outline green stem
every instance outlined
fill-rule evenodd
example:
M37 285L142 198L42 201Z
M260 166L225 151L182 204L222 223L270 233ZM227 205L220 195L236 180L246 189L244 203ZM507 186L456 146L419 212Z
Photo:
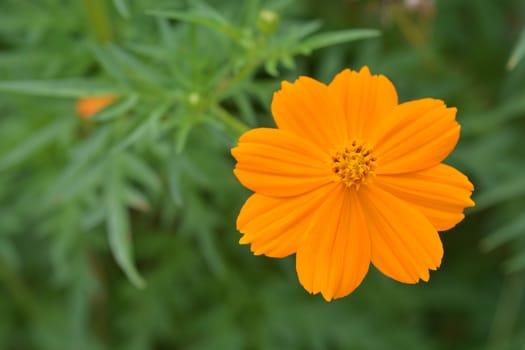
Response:
M239 136L250 129L246 124L240 121L232 115L227 111L219 106L216 106L212 111L218 116L221 121L229 127L235 132L236 136Z
M24 312L26 316L32 316L35 310L35 300L28 287L20 277L15 273L2 261L0 261L0 281L4 283L6 288L12 296L14 303Z
M503 282L501 293L496 308L492 326L489 335L487 350L505 349L510 348L510 340L514 334L519 315L519 311L522 306L523 300L523 292L525 288L525 275L521 273L514 273L506 276Z
M242 68L237 75L233 76L221 89L219 89L215 97L216 100L220 100L244 80L250 75L254 72L259 65L259 60L252 60Z
M249 77L261 64L263 60L261 60L259 52L264 51L268 46L268 36L264 34L255 38L252 38L251 43L246 49L244 54L247 63L234 75L228 80L224 81L213 97L214 100L220 101L232 91L236 87Z
M83 0L84 8L86 13L88 17L90 28L93 32L98 42L103 43L107 43L113 41L114 37L114 34L107 8L106 4L106 0Z
M211 103L216 105L211 109L218 117L221 121L232 129L237 137L245 132L250 128L246 124L237 119L226 110L220 107L219 103L223 99L234 89L240 84L242 83L257 69L261 62L257 57L256 48L265 46L265 40L254 47L247 55L247 64L243 66L238 73L222 84L221 88L217 89L215 94L211 96Z

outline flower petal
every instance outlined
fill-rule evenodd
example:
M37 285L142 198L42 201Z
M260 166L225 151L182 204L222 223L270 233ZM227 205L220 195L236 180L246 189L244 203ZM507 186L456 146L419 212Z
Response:
M463 212L464 208L474 206L474 202L470 198L472 192L474 188L472 184L465 175L444 163L430 169L408 174L392 175L387 176L383 175L376 178L374 184L401 199L423 214L434 226L438 231L447 230L453 227L464 218Z
M333 175L326 164L328 156L311 143L291 133L284 130L264 128L258 128L247 132L240 137L238 147L232 149L232 154L237 161L234 173L243 185L253 191L265 195L279 197L295 196L312 190L330 181Z
M82 118L86 119L90 117L99 111L103 109L113 102L118 99L118 95L100 95L94 96L81 98L77 100L76 105L76 111L78 115Z
M251 250L256 255L263 254L270 257L285 257L296 252L303 235L307 230L311 222L312 214L328 194L331 186L325 186L297 197L280 198L270 197L254 193L246 202L242 208L237 220L237 228L243 235L239 242L241 244L251 244Z
M337 96L338 101L343 104L343 108L345 112L347 121L348 133L354 138L362 140L366 140L372 129L381 119L385 118L388 114L398 103L397 91L389 79L382 75L371 75L368 67L364 66L359 72L346 69L337 75L329 85L330 91Z
M455 120L456 108L447 108L442 100L428 99L421 99L401 104L394 108L385 120L377 126L369 140L374 146L374 153L380 158L380 165L377 169L376 174L396 174L422 170L438 165L454 148L459 138L460 126Z
M307 139L323 149L328 149L335 145L342 144L347 137L345 128L346 122L341 103L324 84L309 77L301 77L293 83L283 81L281 90L277 91L274 95L271 107L274 119L279 129L287 130Z
M359 190L359 196L362 202L363 209L367 216L368 227L370 231L371 243L371 260L375 267L387 276L404 283L415 283L422 279L428 282L429 276L429 269L436 270L440 265L443 254L443 247L439 236L435 228L423 215L403 201L376 186L367 186Z
M362 281L368 270L370 263L370 240L365 221L355 190L349 190L340 184L336 184L323 204L319 206L311 225L305 234L297 251L296 262L297 271L300 282L307 291L314 294L320 292L327 301L346 296L356 289Z

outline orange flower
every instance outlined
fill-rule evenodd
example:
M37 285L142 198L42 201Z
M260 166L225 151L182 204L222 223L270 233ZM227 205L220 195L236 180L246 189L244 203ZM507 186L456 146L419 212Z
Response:
M82 98L79 99L76 104L76 109L77 113L81 118L86 119L90 117L99 111L106 107L113 102L119 97L115 95L100 95L98 96L94 96Z
M237 228L242 233L241 244L250 244L255 255L263 254L270 257L285 257L295 253L299 281L309 293L321 293L327 301L349 295L361 283L371 263L386 276L407 284L429 279L429 270L436 270L440 265L443 254L443 247L437 231L448 230L463 219L463 208L475 205L470 197L474 187L461 172L440 162L454 149L459 137L460 127L455 120L456 109L446 107L442 100L422 99L399 104L395 88L384 75L371 75L367 66L358 71L343 70L328 86L308 77L301 77L294 83L283 82L281 90L273 94L272 113L278 128L257 128L240 136L239 145L231 151L237 162L234 173L244 186L255 192L245 203L238 217Z

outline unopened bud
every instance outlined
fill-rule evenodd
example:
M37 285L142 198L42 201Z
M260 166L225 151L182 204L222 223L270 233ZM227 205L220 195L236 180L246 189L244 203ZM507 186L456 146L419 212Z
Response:
M259 12L257 22L257 28L263 33L267 34L271 34L275 32L279 26L280 18L279 14L273 11L264 9Z
M190 106L194 107L198 106L201 100L200 94L196 92L191 92L187 97L188 102Z

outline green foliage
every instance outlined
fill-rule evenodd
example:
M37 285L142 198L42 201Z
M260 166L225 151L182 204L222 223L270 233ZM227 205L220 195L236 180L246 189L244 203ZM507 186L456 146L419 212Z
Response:
M521 60L525 55L525 29L523 29L516 45L507 63L507 67L510 69L514 69L516 66Z
M525 5L522 1L479 2L450 0L418 2L418 7L409 7L408 2L224 1L114 1L2 0L0 7L0 349L9 349L335 349L519 349L524 343L525 222L522 210L525 193L523 135L525 131L525 76L524 51ZM234 178L229 150L247 127L271 125L269 102L280 81L306 74L327 81L344 67L359 68L363 64L390 77L397 86L401 100L435 96L458 108L463 138L450 160L469 175L476 186L476 207L468 212L466 221L450 232L444 233L445 263L428 284L400 285L372 270L362 286L350 297L330 303L306 294L297 281L293 258L280 260L254 257L246 246L238 246L235 218L247 194ZM118 100L86 120L76 116L75 105L78 98L108 94L118 95Z

